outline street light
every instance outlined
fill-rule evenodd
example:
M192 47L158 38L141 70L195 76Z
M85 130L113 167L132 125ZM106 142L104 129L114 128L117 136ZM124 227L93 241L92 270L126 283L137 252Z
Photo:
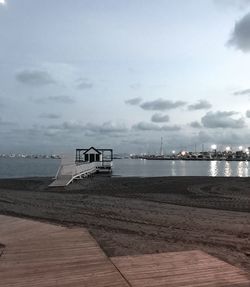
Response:
M228 145L226 148L226 152L229 152L230 151L230 147Z
M176 153L174 149L172 152L172 154L175 154Z
M239 146L239 151L242 151L243 149L243 147L241 146Z
M214 150L218 149L217 148L217 147L214 143L212 146L211 144L211 149Z

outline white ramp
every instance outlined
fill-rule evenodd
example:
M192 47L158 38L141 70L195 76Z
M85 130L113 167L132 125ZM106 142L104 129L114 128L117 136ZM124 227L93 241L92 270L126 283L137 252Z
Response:
M96 172L97 168L97 163L95 162L91 162L93 163L83 163L79 164L73 163L67 164L63 164L60 166L56 176L56 179L48 186L51 187L59 187L66 186L71 183L74 179L85 177Z

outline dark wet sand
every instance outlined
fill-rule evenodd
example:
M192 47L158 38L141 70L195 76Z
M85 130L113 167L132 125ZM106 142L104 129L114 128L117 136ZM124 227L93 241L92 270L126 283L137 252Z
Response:
M50 189L46 186L51 182L49 178L16 179L0 180L0 213L46 221L68 226L74 225L87 227L108 256L114 256L188 250L199 249L239 267L243 268L250 273L250 179L244 178L175 177L147 178L96 177L76 182L66 188L56 188Z

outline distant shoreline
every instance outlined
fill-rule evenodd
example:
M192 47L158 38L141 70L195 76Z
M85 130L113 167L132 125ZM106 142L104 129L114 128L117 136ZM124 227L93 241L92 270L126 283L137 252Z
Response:
M245 162L246 161L250 161L250 157L249 159L197 159L181 158L177 159L179 158L137 158L140 159L149 160L162 161L166 160L175 161L182 161L180 160L187 161L230 161L228 162L234 161L238 162L241 161ZM135 158L134 160L136 160Z

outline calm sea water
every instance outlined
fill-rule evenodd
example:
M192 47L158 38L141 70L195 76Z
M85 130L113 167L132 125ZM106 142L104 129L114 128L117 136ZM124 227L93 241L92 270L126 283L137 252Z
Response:
M139 160L132 159L128 160L116 160L113 175L130 176L141 176L146 177L153 176L151 177L164 176L211 176L215 177L217 176L228 177L232 176L241 177L248 177L250 174L250 162L242 161L238 162L216 161L180 161L182 160L174 161L166 160L162 161L152 160Z
M114 160L113 175L116 176L136 176L145 177L168 176L217 176L228 177L232 176L241 177L248 177L250 174L250 162L242 161L238 162L216 161L153 161L129 159ZM43 176L55 176L55 175L60 164L60 160L52 159L30 159L0 158L0 178L26 177Z

